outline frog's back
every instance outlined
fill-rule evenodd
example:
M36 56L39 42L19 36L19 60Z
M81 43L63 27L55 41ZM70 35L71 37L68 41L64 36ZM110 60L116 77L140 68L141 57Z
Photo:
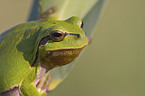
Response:
M46 24L47 21L40 21L40 22L33 22L17 25L19 26L14 27L11 29L7 31L0 35L0 91L2 90L9 89L9 88L19 84L22 80L27 74L28 73L32 63L35 57L35 54L37 50L38 42L35 42L39 40L38 39L39 32L43 32L41 31L40 31L42 26ZM47 24L49 28L49 26L52 24ZM45 31L45 27L43 30ZM42 24L40 23L41 22L42 22Z

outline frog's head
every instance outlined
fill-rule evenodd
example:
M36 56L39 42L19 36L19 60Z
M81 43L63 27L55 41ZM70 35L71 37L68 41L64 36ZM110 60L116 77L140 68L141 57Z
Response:
M40 42L39 47L39 58L40 62L41 62L46 65L51 66L52 68L57 66L61 66L69 63L73 61L79 54L84 47L88 44L88 40L86 36L86 34L81 28L82 23L80 19L81 18L76 17L72 17L64 21L58 21L53 22L54 25L46 31L49 31L47 32L47 36L43 37Z

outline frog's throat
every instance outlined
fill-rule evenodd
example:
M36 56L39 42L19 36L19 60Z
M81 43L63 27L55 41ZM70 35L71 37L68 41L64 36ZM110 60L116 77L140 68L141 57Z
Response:
M55 67L62 66L67 64L73 61L74 59L75 61L75 59L79 54L84 47L80 48L72 49L64 49L51 51L47 51L44 57L44 58L41 59L40 62L42 65L40 66L45 66L45 68L49 68L46 70L49 70Z

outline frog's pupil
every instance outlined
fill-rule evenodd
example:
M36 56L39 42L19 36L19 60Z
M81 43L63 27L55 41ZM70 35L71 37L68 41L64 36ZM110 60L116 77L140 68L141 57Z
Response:
M61 37L63 35L60 33L53 33L52 35L55 37Z

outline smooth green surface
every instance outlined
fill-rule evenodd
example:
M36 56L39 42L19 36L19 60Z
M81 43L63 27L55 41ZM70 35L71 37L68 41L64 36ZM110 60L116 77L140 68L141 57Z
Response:
M144 7L145 1L143 0L109 0L102 15L96 28L96 32L93 36L92 42L85 51L88 51L88 53L85 52L75 66L71 73L54 91L50 93L50 96L91 96L89 95L96 96L145 96L145 76L144 78L145 72L145 59L144 61L145 55L145 46L144 44L145 40L144 35L145 37L145 18L144 20L145 15L144 11L145 9L145 5ZM23 15L18 13L13 18L11 14L17 10L12 10L13 6L17 8L17 6L6 4L8 10L6 11L8 15L2 15L1 20L4 20L4 22L0 22L1 26L0 30L4 31L7 27L3 24L12 24L10 20L14 20L18 22L18 18L27 16L27 14ZM19 2L19 8L26 3L25 6L27 8L28 3L21 1L21 5ZM12 19L7 18L7 16L11 16ZM0 6L1 11L3 9L2 6ZM15 25L17 23L13 23L11 26ZM4 5L4 3L0 3L0 5ZM11 12L7 12L10 10L11 8ZM22 14L23 12L27 10L23 10ZM24 23L26 21L23 19ZM13 0L18 1L20 0ZM6 28L1 27L3 26ZM12 0L7 0L10 1ZM0 1L3 2L5 1Z

